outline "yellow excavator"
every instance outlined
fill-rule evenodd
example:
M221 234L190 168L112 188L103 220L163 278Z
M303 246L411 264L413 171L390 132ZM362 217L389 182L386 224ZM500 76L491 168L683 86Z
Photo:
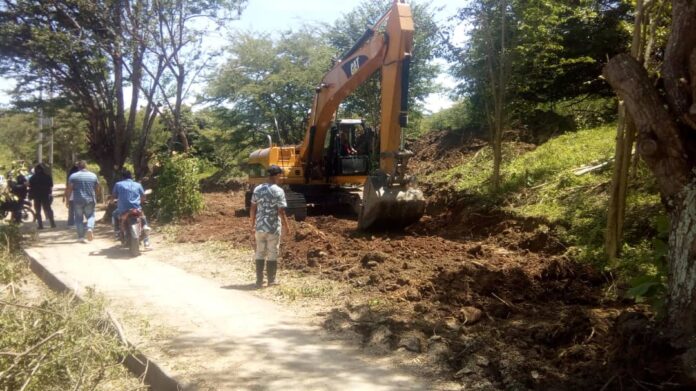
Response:
M251 189L266 180L265 169L275 164L284 170L279 184L285 188L288 205L286 212L301 221L306 216L308 204L319 208L350 205L358 215L358 228L362 230L385 228L402 228L418 221L424 213L425 201L422 191L416 188L415 181L407 172L407 163L413 153L404 149L402 129L408 122L408 80L413 43L414 25L410 7L401 0L395 0L389 10L372 26L362 36L325 75L317 88L304 139L301 145L289 146L274 145L269 135L269 147L251 152L249 159L249 190L246 195L246 207L250 206ZM361 119L335 119L335 114L341 102L378 70L381 70L381 102L379 127L376 131Z

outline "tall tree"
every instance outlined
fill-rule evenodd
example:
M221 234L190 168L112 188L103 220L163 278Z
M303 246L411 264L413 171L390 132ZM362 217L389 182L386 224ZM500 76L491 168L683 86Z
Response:
M159 112L159 104L162 100L170 107L175 129L186 87L191 80L190 69L198 69L197 56L201 54L200 43L204 29L191 26L200 18L212 19L234 13L238 15L247 0L213 0L209 1L159 0L73 0L57 1L27 0L0 0L0 74L21 79L19 93L32 93L47 79L52 80L57 88L84 116L88 124L89 151L109 183L113 183L115 171L120 170L129 154L140 98L145 96L148 114L142 121L143 130L138 146L147 144L148 130ZM130 104L126 107L126 86L131 86ZM165 81L175 79L173 93ZM138 154L138 166L143 167L143 154Z
M158 66L155 71L150 71L159 91L158 97L166 108L163 119L172 133L171 149L176 144L180 150L188 151L189 147L185 127L182 120L182 107L191 87L203 71L209 68L215 53L205 49L204 38L213 31L240 16L247 0L211 0L207 1L179 0L153 0L154 22L151 27L152 46L148 48L159 58L164 58L162 73L157 78Z
M0 73L21 78L20 91L29 93L39 87L49 77L58 89L79 109L88 124L88 137L90 153L100 166L101 172L111 184L114 178L114 171L122 167L128 154L134 123L132 116L127 119L124 95L126 62L135 55L125 42L124 27L125 9L131 7L131 2L74 0L58 1L16 0L3 0L0 4ZM129 109L135 111L138 104L138 93L132 96ZM135 91L140 89L136 78L131 81Z
M665 206L671 218L668 260L668 326L674 346L685 350L683 361L685 374L696 382L696 343L694 339L696 323L696 139L693 135L696 130L696 2L689 0L673 0L671 29L665 51L661 75L663 83L656 84L639 60L628 54L621 54L611 59L605 67L603 74L624 103L627 111L635 123L637 131L637 150L655 177Z
M256 35L249 33L239 33L232 37L232 44L228 49L231 58L220 69L216 78L209 83L208 94L211 100L231 109L222 115L230 119L242 138L248 140L254 137L254 133L261 132L274 135L278 142L295 143L301 140L304 134L306 117L314 97L316 85L329 67L333 51L324 40L308 27L295 32L285 32L276 40L267 35Z
M511 126L518 127L523 124L527 114L539 105L594 96L610 96L611 92L598 76L607 54L612 55L625 51L629 42L629 36L625 31L624 22L628 21L630 8L623 2L615 0L591 0L579 2L568 0L552 2L536 0L528 1L508 0L506 37L509 74L506 89L506 94L510 109L509 120ZM495 16L500 7L500 0L474 0L467 6L460 9L452 19L453 26L443 30L448 49L445 53L452 64L450 71L457 81L456 94L469 98L472 107L474 125L488 128L490 116L485 115L487 106L492 107L488 68L486 64L489 42L501 42L501 32L499 18ZM460 43L454 32L463 27L469 29L466 39Z

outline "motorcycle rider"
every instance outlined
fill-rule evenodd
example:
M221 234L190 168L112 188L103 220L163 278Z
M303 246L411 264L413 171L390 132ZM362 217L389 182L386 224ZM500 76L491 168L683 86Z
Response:
M137 209L142 211L142 205L146 200L146 196L142 185L132 179L132 174L127 170L122 170L122 180L115 184L112 193L112 197L117 200L117 207L112 216L112 221L114 225L115 237L119 238L120 224L121 217L131 209ZM146 249L150 247L149 236L150 228L144 213L142 215L144 236L143 243Z

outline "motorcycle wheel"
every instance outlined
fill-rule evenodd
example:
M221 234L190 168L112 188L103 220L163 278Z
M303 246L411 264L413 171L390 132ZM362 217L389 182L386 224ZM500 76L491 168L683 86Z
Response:
M32 208L28 207L29 206L25 206L22 208L21 215L21 219L23 223L27 223L32 222L36 220L35 213Z
M141 254L140 253L140 240L132 235L130 235L130 241L128 244L128 249L130 252L131 256L136 257Z

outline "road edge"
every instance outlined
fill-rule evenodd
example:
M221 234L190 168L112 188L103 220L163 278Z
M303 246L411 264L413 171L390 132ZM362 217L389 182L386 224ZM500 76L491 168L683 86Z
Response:
M146 384L154 391L179 391L185 388L174 377L169 374L155 362L151 360L136 348L135 345L126 339L125 341L129 346L134 348L134 352L123 359L123 364L133 375L143 379ZM82 300L79 294L47 269L38 259L30 254L28 250L23 248L22 251L29 261L30 270L52 290L61 293L69 293L74 294L77 299ZM120 326L115 323L117 321L110 316L109 323L113 333L117 337L124 338L120 331Z

